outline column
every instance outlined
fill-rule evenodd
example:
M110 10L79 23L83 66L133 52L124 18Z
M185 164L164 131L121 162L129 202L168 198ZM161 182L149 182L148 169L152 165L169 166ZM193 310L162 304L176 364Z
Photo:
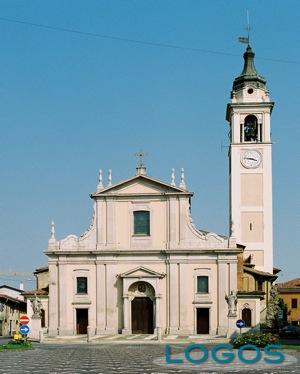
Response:
M173 248L178 246L178 234L177 230L178 214L178 202L177 198L171 198L170 196L169 201L169 208L170 206L169 213L169 248Z
M99 335L103 334L105 329L105 311L106 307L105 302L105 265L100 263L96 263L96 334Z
M57 264L55 263L50 263L49 261L49 290L48 317L48 333L50 337L52 337L57 336L58 332L58 279Z
M129 316L130 316L129 309L130 303L128 294L124 294L123 297L123 311L124 323L124 327L122 330L122 334L129 334L131 333L130 329L130 325Z
M169 309L170 315L170 319L169 324L170 322L169 330L170 334L178 334L179 324L179 300L178 293L179 291L178 286L179 288L178 279L178 267L177 263L170 263L170 271L169 275L170 279L170 290L169 288L170 296Z
M155 324L156 324L155 328L160 327L161 327L160 309L160 302L161 294L158 294L156 297L155 301L156 305L156 319Z
M77 331L73 331L73 326L75 330L75 323L73 323L74 317L74 313L71 313L71 307L69 297L70 294L73 295L73 280L70 282L68 282L69 273L69 269L67 264L63 263L59 263L58 267L59 279L59 335L64 336L74 335ZM71 290L71 294L70 291L70 285L72 285Z
M106 201L107 206L106 223L107 242L107 246L109 247L115 245L116 241L116 231L115 212L115 202L112 198L108 199L107 197L107 203Z
M229 265L229 289L230 287L229 291L234 290L238 290L237 281L237 261L232 259Z
M226 335L228 327L228 306L224 295L228 295L228 266L226 260L217 260L218 266L218 320L217 335Z
M192 309L191 291L193 294L194 290L193 284L189 283L189 269L187 263L180 263L178 267L179 275L178 288L179 286L179 330L180 334L189 335L187 334L193 333L194 327L194 323L193 319L189 318L190 313L188 312Z
M117 315L118 311L116 307L117 301L117 289L113 286L116 281L116 272L117 266L113 264L106 264L104 269L105 273L105 334L118 334L118 317Z

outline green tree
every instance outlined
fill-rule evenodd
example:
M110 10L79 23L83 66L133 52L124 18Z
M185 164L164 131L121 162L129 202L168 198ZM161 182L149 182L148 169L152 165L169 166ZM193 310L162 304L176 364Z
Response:
M270 328L277 328L278 322L278 315L280 300L278 295L278 291L276 287L272 285L270 292L269 302L268 302L266 314L266 325Z

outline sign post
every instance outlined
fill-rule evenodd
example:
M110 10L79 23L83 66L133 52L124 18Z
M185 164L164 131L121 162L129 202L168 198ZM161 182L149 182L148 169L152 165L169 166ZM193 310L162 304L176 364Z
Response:
M241 331L243 327L245 327L246 324L244 320L241 319L236 321L236 326L240 329L240 333L241 335Z
M19 330L22 335L26 335L30 332L30 328L26 325L20 325Z
M30 319L27 315L22 315L19 320L20 324L19 329L19 333L22 334L24 340L27 340L27 336L30 331L30 328L26 325L29 323Z

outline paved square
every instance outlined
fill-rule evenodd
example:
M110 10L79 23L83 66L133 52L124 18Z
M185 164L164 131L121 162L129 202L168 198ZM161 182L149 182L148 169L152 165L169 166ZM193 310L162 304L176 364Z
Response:
M34 350L24 351L4 351L0 352L0 373L42 373L46 374L67 373L79 374L84 373L124 373L129 374L139 373L156 374L179 373L205 373L210 372L219 373L213 365L207 371L207 364L204 372L200 366L192 370L183 366L168 366L164 364L165 345L157 344L76 344L68 345L36 344ZM300 373L300 352L284 351L293 357L293 360L298 359L298 362L284 367L275 367L271 370L251 370L250 372L263 373ZM172 345L172 349L177 355L187 345ZM228 373L238 372L242 369L241 366L233 371L225 371ZM159 360L163 365L156 365ZM245 373L250 371L242 371Z

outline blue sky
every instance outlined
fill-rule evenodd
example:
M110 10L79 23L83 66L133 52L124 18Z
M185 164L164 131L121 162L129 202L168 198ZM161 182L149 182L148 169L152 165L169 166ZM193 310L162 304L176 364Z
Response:
M272 117L274 217L274 264L283 270L280 279L299 277L299 247L297 236L299 229L299 116L300 98L299 1L259 1L139 0L133 1L69 0L33 1L0 0L0 72L1 119L0 158L1 175L0 194L0 271L31 271L48 261L43 253L47 246L51 220L55 220L58 239L70 233L81 234L90 224L92 203L88 195L96 189L98 168L102 168L106 179L108 168L112 168L114 182L134 175L136 165L135 152L142 148L148 153L146 160L149 175L170 182L171 168L185 167L188 188L194 192L192 211L195 223L201 228L224 234L228 233L228 178L227 149L220 146L228 144L228 126L225 120L225 112L233 80L241 71L243 63L242 56L245 46L238 43L237 38L245 34L246 9L249 9L252 28L252 46L256 54L256 69L266 77L275 106ZM35 23L157 43L170 44L199 49L195 51L160 47L45 29L18 23L4 21L1 17ZM2 275L0 283L8 282Z

